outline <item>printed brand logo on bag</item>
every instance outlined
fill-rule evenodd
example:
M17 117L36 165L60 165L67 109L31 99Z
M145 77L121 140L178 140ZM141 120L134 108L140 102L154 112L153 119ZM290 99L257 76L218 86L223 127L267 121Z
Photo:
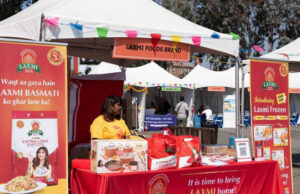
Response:
M149 193L151 194L155 194L159 193L163 194L166 193L168 182L169 184L169 179L167 175L165 174L158 174L156 175L150 180L148 184L149 184Z
M262 89L265 90L265 89L270 90L270 91L274 89L277 90L278 88L278 86L276 82L274 82L275 78L275 72L273 68L271 67L267 67L264 72L265 76L265 80L267 80L263 82Z
M35 64L36 62L37 55L36 54L33 50L29 49L26 49L21 52L21 57L22 63L17 66L17 72L21 72L24 71L26 73L31 73L35 72L40 73L41 69L39 65Z

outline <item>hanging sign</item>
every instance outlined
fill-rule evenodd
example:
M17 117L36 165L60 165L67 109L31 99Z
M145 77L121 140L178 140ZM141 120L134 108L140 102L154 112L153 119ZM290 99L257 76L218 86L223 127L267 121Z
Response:
M181 92L181 87L173 87L169 86L171 87L165 86L163 86L162 89L162 91L178 92Z
M289 93L300 93L300 88L289 88Z
M1 112L0 121L0 138L1 156L6 160L0 160L0 183L6 183L18 176L28 176L32 178L36 181L43 182L48 185L54 185L43 190L45 193L58 191L63 193L67 193L67 121L67 59L66 45L51 43L47 44L40 42L23 42L18 40L2 39L0 43L1 73L0 76L0 108ZM45 162L40 161L44 158Z
M225 92L225 87L208 87L208 89L207 87L208 91L221 92Z
M292 180L291 146L290 135L289 111L288 74L288 63L280 62L257 60L251 60L250 62L251 110L253 150L256 158L260 158L277 160L279 165L283 185L287 193L293 193Z
M175 48L171 41L159 40L154 46L150 39L138 38L115 38L113 53L113 58L136 59L149 60L172 61L183 61L188 62L190 58L190 45L181 43L177 43Z

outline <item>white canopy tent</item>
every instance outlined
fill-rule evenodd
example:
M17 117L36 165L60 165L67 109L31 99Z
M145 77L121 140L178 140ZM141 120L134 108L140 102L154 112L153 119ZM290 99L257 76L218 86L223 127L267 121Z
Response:
M197 65L189 74L185 76L182 80L183 83L188 83L195 84L195 88L211 87L212 86L222 87L235 88L235 68L231 68L227 70L221 71L213 71L199 65ZM240 77L240 87L241 85L241 76ZM240 69L240 73L241 75L241 70Z
M9 38L17 38L35 40L42 40L68 43L68 55L77 56L100 60L102 61L125 65L131 62L120 59L112 58L112 52L114 39L118 37L128 37L127 31L135 31L138 38L146 38L150 39L152 33L160 33L162 40L172 41L172 36L181 36L180 43L191 44L191 52L196 52L237 57L238 56L239 40L233 40L231 35L219 33L191 22L183 18L164 8L151 0L84 0L41 0L28 8L5 20L0 22L0 37ZM104 28L108 31L104 38L99 38L97 28ZM197 37L197 43L195 43L195 37ZM50 25L49 20L54 24ZM238 75L238 70L235 74Z
M126 31L137 31L137 38L151 38L151 33L161 33L161 40L167 40L172 41L172 35L181 36L181 42L193 45L193 36L201 37L201 41L200 46L192 46L191 52L208 53L222 55L238 56L239 40L233 40L231 35L219 33L191 22L183 18L164 8L151 0L88 0L84 1L80 0L41 0L31 6L11 17L0 22L0 37L17 38L36 40L43 40L68 43L68 55L78 56L96 59L117 64L121 63L121 59L113 59L111 55L113 43L115 37L127 37ZM97 28L108 28L107 38L98 38ZM58 18L56 25L51 25L44 22L44 19L53 19ZM70 23L81 25L81 30L74 28ZM217 33L220 38L212 38L212 33Z
M264 55L263 54L260 58L276 60L287 60L289 63L289 70L293 72L299 72L300 70L300 38L299 38L282 47L281 48Z
M120 66L118 65L113 64L105 62L101 62L100 64L94 65L80 65L79 68L79 72L84 72L87 68L91 68L91 71L89 73L90 75L101 74L118 73L122 71Z

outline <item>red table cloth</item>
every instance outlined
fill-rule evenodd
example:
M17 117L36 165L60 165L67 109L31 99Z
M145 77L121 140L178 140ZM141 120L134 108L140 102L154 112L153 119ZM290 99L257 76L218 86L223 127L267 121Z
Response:
M245 194L265 193L272 194L284 194L284 190L282 185L278 163L275 161L263 161L261 162L254 162L234 163L224 166L217 167L213 166L205 166L194 168L190 168L162 170L143 172L122 173L96 174L88 169L76 168L72 169L70 180L72 193L77 194L96 194L100 193L115 194L115 193L122 194L143 194L166 193L170 194L177 193L200 194L234 194L238 193ZM90 165L84 165L87 167Z

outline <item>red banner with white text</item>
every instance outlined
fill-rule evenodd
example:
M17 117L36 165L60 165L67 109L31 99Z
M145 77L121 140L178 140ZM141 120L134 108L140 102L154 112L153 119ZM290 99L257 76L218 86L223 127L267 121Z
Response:
M244 194L249 193L254 194L258 193L279 194L283 194L284 192L281 181L279 169L277 163L273 161L266 161L262 162L252 162L234 163L229 165L217 167L213 166L208 166L189 168L150 171L146 172L119 173L103 174L97 174L87 169L73 169L70 177L71 191L74 194L84 193L95 194L106 193L113 194L117 193L128 194L132 193L147 194L170 194L175 193L198 194Z
M288 63L280 62L257 60L251 60L250 63L251 110L253 150L256 158L265 159L269 159L278 161L282 180L285 191L285 193L293 193L292 178L291 149L290 127L289 120L289 111L288 74L289 72L288 67Z

